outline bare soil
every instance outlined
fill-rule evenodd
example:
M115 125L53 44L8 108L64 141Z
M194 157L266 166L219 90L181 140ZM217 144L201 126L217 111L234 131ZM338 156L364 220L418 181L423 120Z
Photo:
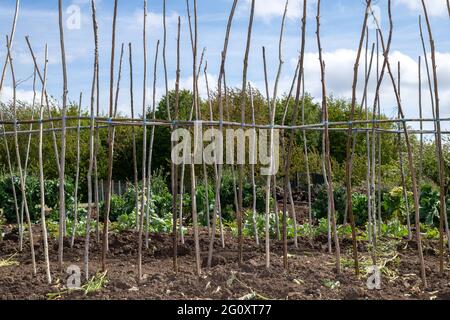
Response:
M201 277L196 276L195 267L194 242L191 234L186 236L186 243L178 248L179 273L174 273L172 258L172 240L170 235L154 234L150 236L150 248L144 251L143 264L144 280L136 282L137 233L127 232L119 235L110 235L110 250L107 260L107 283L103 290L87 295L77 290L63 294L61 299L217 299L259 298L296 300L361 299L383 300L388 299L450 299L450 278L448 264L444 275L438 274L438 257L436 253L437 243L425 242L426 267L429 287L423 291L419 275L419 263L414 242L401 241L396 244L398 255L394 262L387 262L388 275L383 274L381 290L369 290L366 284L367 276L355 277L353 267L343 263L343 271L339 276L336 272L334 255L328 253L326 239L300 240L298 249L289 241L289 267L286 271L283 267L282 242L272 241L271 268L265 269L264 245L256 246L252 239L246 239L244 245L244 262L239 266L236 239L227 234L226 247L222 249L217 239L212 269L203 268ZM45 278L42 241L37 238L35 244L38 272L37 276L33 277L28 242L24 245L23 251L13 257L20 264L0 268L0 299L48 299L47 294L64 290L68 274L58 271L57 254L57 240L51 240L50 252L54 284L48 285ZM64 254L65 268L73 264L83 268L84 239L77 239L73 249L66 242ZM4 241L0 243L0 260L6 259L17 252L17 230L6 234ZM91 275L100 270L101 244L92 240L90 257ZM201 256L205 265L208 246L208 234L203 230L200 236ZM341 245L344 261L351 261L351 240L344 239ZM360 257L369 257L364 243L359 243ZM39 228L34 233L39 235Z

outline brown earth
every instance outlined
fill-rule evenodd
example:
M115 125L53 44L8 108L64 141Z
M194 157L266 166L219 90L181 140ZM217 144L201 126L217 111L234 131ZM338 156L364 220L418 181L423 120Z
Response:
M110 250L107 261L107 276L108 282L102 290L87 296L82 292L76 291L62 294L60 299L219 299L260 298L297 300L342 299L450 299L450 279L448 263L444 277L438 273L438 257L436 253L437 244L425 242L426 267L429 286L426 290L422 290L419 275L419 263L413 242L409 243L405 241L396 243L397 259L385 259L387 274L383 273L381 290L369 290L366 285L367 276L355 277L351 263L343 263L343 271L340 276L336 273L334 255L327 253L326 239L320 237L311 242L307 240L299 240L299 249L294 248L293 243L289 242L289 269L283 270L282 242L272 242L271 269L265 269L264 245L257 247L252 239L246 239L244 245L244 261L242 265L237 264L237 241L228 234L226 239L227 247L223 249L217 240L212 269L203 268L200 278L195 274L194 242L191 234L186 236L186 245L179 245L179 274L174 274L172 267L172 241L170 235L150 235L150 249L144 251L143 266L144 279L140 283L136 282L137 235L131 232L110 236ZM50 247L51 263L54 285L47 285L44 271L43 248L40 239L36 239L35 245L38 268L38 275L33 278L28 241L24 246L24 251L13 257L19 264L14 266L0 267L0 299L48 299L47 294L63 291L68 274L58 272L57 256L58 242L52 239ZM64 254L65 267L74 264L83 269L84 239L77 239L72 250L66 242ZM0 243L0 261L9 257L17 252L17 232L6 234L4 241ZM92 241L90 259L91 275L100 269L101 244ZM341 245L343 261L351 261L351 241L345 238ZM208 244L207 231L200 234L201 257L206 260ZM369 256L362 242L359 246L362 261ZM35 229L35 234L39 234L39 229Z

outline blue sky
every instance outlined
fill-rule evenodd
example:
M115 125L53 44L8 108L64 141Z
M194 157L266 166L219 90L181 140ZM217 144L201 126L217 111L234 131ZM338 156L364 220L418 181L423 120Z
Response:
M28 35L42 65L45 42L49 47L49 57L48 92L59 100L62 94L62 78L60 61L57 0L22 0L13 52L17 79L28 79L19 86L19 98L30 102L32 95L32 80L33 66L24 37ZM328 91L337 97L350 98L353 65L365 7L365 0L322 0L322 43L327 70ZM402 66L404 108L408 116L418 116L417 98L417 59L422 53L419 43L418 24L418 15L422 13L420 0L393 0L394 32L393 45L390 59L394 67L401 60ZM248 75L250 81L260 89L264 89L261 47L266 45L270 85L272 89L278 62L278 41L281 18L285 0L256 0L256 12ZM72 100L76 100L81 90L88 98L92 74L93 52L93 40L89 0L64 0L64 9L76 4L81 9L81 28L76 30L70 30L66 27L66 51L68 59L69 95ZM216 83L226 24L232 0L198 0L199 32L199 49L205 47L211 83ZM141 110L143 49L142 44L142 26L143 0L119 0L119 12L116 54L116 72L121 42L133 44L135 93L136 108ZM450 39L448 35L450 24L444 0L427 0L438 53L438 66L443 116L450 116ZM186 14L186 4L184 0L167 0L167 16L168 30L167 57L170 87L174 87L175 69L176 23L179 15L182 20L182 87L190 88L192 84L191 69L192 54L189 41ZM241 87L243 59L250 4L250 0L240 0L232 30L226 70L228 85ZM284 65L280 85L280 95L288 89L294 72L300 45L300 34L301 0L290 0L283 50ZM100 37L101 79L101 99L103 111L108 107L108 84L113 0L97 0L97 9ZM311 0L308 9L307 44L305 68L306 88L316 99L320 100L320 83L315 32L316 0ZM152 68L156 41L162 38L162 0L149 0L148 55L149 59L148 104L151 103ZM10 30L16 0L2 0L0 6L0 28L3 39ZM129 114L129 85L128 52L126 49L119 105L122 114ZM391 117L396 113L394 96L389 82L385 81L382 98L384 112ZM157 82L157 99L164 93L164 77L160 55ZM387 33L386 0L379 0L374 2L380 9L382 26ZM1 99L8 100L11 96L11 84L9 76ZM424 90L424 101L425 115L431 115L429 98ZM6 52L5 41L0 39L0 57L3 62ZM202 95L206 94L204 79L200 78L200 90ZM372 101L375 78L371 80L369 97ZM375 34L371 31L371 42ZM71 15L66 12L65 20ZM362 62L361 75L364 67Z

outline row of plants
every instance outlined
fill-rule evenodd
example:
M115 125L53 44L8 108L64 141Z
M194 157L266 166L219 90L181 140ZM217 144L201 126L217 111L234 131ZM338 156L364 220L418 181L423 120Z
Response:
M12 180L10 175L0 176L0 203L6 223L17 223L14 199L13 186L12 182L13 182L17 199L18 208L20 214L22 203L22 195L20 183L20 179L17 175L13 175ZM26 176L26 191L28 207L30 213L30 217L33 222L39 221L40 217L40 196L41 198L39 178L33 176ZM58 210L59 206L59 179L55 179L53 180L45 180L45 201L48 211ZM66 179L65 184L65 198L68 214L73 214L74 194L74 184L70 179Z
M408 207L411 219L413 219L414 205L412 192L406 191L407 199L405 199L402 187L396 187L390 190L382 190L381 195L381 216L383 221L389 221L396 219L406 226ZM439 227L439 207L440 205L439 192L430 185L422 185L420 195L420 216L421 222L429 226ZM360 227L366 225L368 221L368 199L367 194L356 192L352 194L353 204L353 209L356 225ZM328 193L326 187L322 186L317 192L312 207L314 217L318 220L327 216L328 204ZM346 206L346 192L345 187L340 186L335 189L334 199L338 223L343 225ZM447 210L450 211L450 201L448 201Z

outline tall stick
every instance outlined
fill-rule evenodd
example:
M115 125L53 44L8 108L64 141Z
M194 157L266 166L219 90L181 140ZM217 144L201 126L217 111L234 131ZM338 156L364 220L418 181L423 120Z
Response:
M447 220L445 216L446 212L446 198L445 175L445 166L442 143L442 139L440 115L439 85L437 73L436 52L435 45L427 10L424 0L422 0L422 4L426 20L431 50L431 57L433 74L434 90L435 104L436 126L437 131L436 138L436 143L439 165L438 164L439 172L440 198L440 240L439 244L440 256L440 264L439 268L442 275L444 272L444 220ZM449 9L449 15L450 13L450 7Z
M107 184L105 202L104 216L103 237L102 260L102 270L105 271L106 269L106 256L108 249L108 237L109 221L109 217L111 202L111 192L112 172L113 166L114 144L114 128L111 124L108 127L108 169ZM109 117L112 118L114 114L114 70L115 50L116 34L117 12L118 0L114 0L114 8L112 32L111 58L110 65L110 76L109 109Z
M16 153L16 156L19 173L22 198L24 202L25 210L29 231L32 262L33 273L35 276L37 272L36 267L35 255L34 246L33 233L31 220L27 202L26 187L26 183L24 177L22 169L18 138L17 125L14 125L14 137ZM13 86L13 102L14 122L18 121L17 120L17 109L16 102L17 104L16 93L16 80L14 71L13 60L11 53L10 41L9 41L8 36L6 37L7 49L8 49L7 56L9 63Z
M419 112L419 116L422 120L423 116L422 97L422 74L421 70L422 66L422 60L420 55L418 58L418 96ZM423 178L423 160L424 140L424 136L422 132L420 135L420 142L419 163L419 168L418 181L419 187L421 183ZM420 121L420 130L423 131L423 121Z
M245 118L246 111L245 113L247 80L248 62L249 55L250 51L251 40L253 25L255 6L255 0L252 0L251 4L251 8L249 22L248 26L246 46L245 51L243 65L242 85L241 90L241 115L242 129L244 128ZM242 264L243 256L243 243L242 224L244 211L243 206L243 187L244 165L240 163L239 168L239 187L238 198L239 206L237 214L238 234L239 243L238 256L238 262Z
M321 66L322 99L323 117L324 126L325 154L326 169L328 178L328 191L329 197L330 213L333 230L335 246L336 264L336 271L339 275L341 271L340 258L340 248L338 235L337 231L335 211L332 168L331 162L330 147L329 135L328 126L328 113L327 96L325 74L325 64L323 60L321 43L320 36L320 10L321 0L318 0L317 11L317 40L319 55L319 59Z
M90 237L90 223L94 205L93 206L92 181L92 176L95 164L95 145L94 136L95 132L94 127L95 120L94 116L95 94L98 98L99 93L96 89L98 70L97 34L98 28L96 20L96 9L95 0L91 1L93 27L95 46L94 63L94 67L91 90L90 111L90 115L91 119L90 122L89 145L89 166L87 174L88 194L88 210L86 220L85 252L84 253L84 263L85 279L89 281L89 259ZM98 200L98 191L97 189L96 194ZM97 213L98 217L98 208L96 206Z
M200 248L199 241L198 218L197 214L196 193L196 180L194 159L195 149L191 159L191 182L192 216L194 232L195 253L196 261L196 265L197 275L201 275ZM199 118L199 109L197 89L199 88L197 86L198 82L196 73L197 63L197 48L198 38L197 15L197 2L198 1L194 0L194 25L193 58L193 94L194 108L196 116L195 119L198 120Z
M147 39L146 35L147 23L147 0L144 0L143 34L144 67L143 70L143 97L142 106L143 128L143 139L142 162L142 191L141 208L140 223L139 232L138 255L138 280L140 281L142 278L142 245L143 227L145 212L145 207L146 201L145 197L146 185L146 170L147 148L147 144L146 105L146 96L147 74ZM167 95L165 99L170 99Z
M402 192L405 203L405 207L407 220L408 236L408 240L412 240L412 234L410 217L409 202L408 203L407 187L403 163L403 155L401 137L401 132L400 134L401 126L398 122L398 131L399 129L398 137L398 141L399 163L399 167L401 176L402 186ZM399 60L398 65L398 94L401 99L401 65ZM400 111L398 111L398 118L400 118Z
M225 79L225 66L228 47L230 33L233 19L237 5L238 0L234 0L232 6L228 20L227 25L224 42L224 46L221 55L221 63L218 81L218 98L219 120L219 130L223 135L223 105L222 84ZM222 170L223 166L221 162L219 162L217 168L218 166L218 171L215 188L215 196L216 198L214 212L218 211L218 206L220 206L220 194L221 184ZM216 222L216 217L214 214L212 224L212 229L208 251L207 267L210 268L211 266L214 247ZM225 88L226 91L226 85Z
M251 177L252 191L253 198L252 207L252 214L253 212L252 219L254 232L254 236L255 240L257 246L259 246L259 239L257 223L256 219L257 217L257 196L255 176L255 166L254 162L255 162L254 156L256 153L256 131L255 131L253 137L254 137L253 144L255 147L255 149L249 151L251 155L252 153L253 158L250 164ZM254 106L253 91L249 82L248 87L250 98L251 111L252 119L252 124L255 125L255 117ZM255 128L253 126L253 131Z
M60 39L61 57L63 77L63 90L62 113L61 148L59 178L60 182L59 189L59 217L60 221L59 226L59 266L62 271L63 265L64 237L66 213L65 210L65 164L66 142L66 123L67 101L68 88L67 79L67 73L66 58L64 36L62 0L58 0L59 18L59 29Z
M289 3L289 0L286 0L284 11L281 24L278 48L279 58L278 56L279 63L273 91L273 98L271 112L271 125L273 126L275 123L277 102L278 88L279 82L281 75L283 65L284 65L282 47L283 43L283 39L285 24L286 17ZM287 196L289 192L289 186L290 182L288 177L288 183L285 182L284 188L285 186L283 201L283 225L282 229L283 239L283 251L284 253L283 258L284 266L286 269L288 265L287 256ZM276 174L272 170L274 167L274 161L275 161L273 152L274 140L274 131L275 130L271 129L270 134L270 165L274 181L274 189L276 186ZM275 189L275 202L277 202L276 193ZM284 174L289 175L288 171ZM278 212L275 213L278 215Z
M50 270L50 265L48 249L48 244L46 223L45 208L45 183L44 179L43 146L43 122L42 122L44 115L44 101L46 86L47 71L48 59L48 49L46 44L45 49L45 56L44 71L43 80L40 103L39 114L39 118L41 121L39 124L39 172L40 192L41 230L43 239L44 247L44 257L46 265L46 270L47 282L50 284L52 281Z
M265 256L266 268L270 268L270 194L271 176L268 174L266 178L265 199ZM266 96L267 102L269 106L269 113L270 111L270 100L268 87L267 65L266 60L265 47L262 48L263 57L263 61L264 77L266 89ZM278 236L278 224L276 224L276 231ZM279 212L275 212L275 216L277 216ZM270 141L272 147L272 138Z
M133 152L133 167L134 179L135 201L135 211L136 225L135 227L137 231L139 228L139 193L137 161L136 148L136 136L135 127L133 126L132 130ZM133 77L133 73L132 50L132 45L130 41L129 46L129 57L130 79L130 97L131 113L131 117L134 118L134 100Z
M177 225L177 210L178 180L178 167L174 161L172 164L172 181L172 217L173 231L172 229L173 237L173 267L175 272L178 272L177 249L178 244ZM175 93L176 97L175 106L175 113L174 117L175 121L179 118L179 98L180 76L180 39L181 19L182 18L178 17L177 42L177 63L176 78ZM176 130L176 125L172 126L172 130ZM172 142L172 149L174 145L174 142ZM206 188L206 194L208 191ZM209 223L208 226L209 229Z
M80 138L81 114L82 106L81 108L82 102L82 93L80 93L79 103L78 108L78 115L79 117L77 125L77 142L76 171L75 183L74 202L74 216L72 233L71 242L71 249L74 245L75 237L78 218L78 189L79 185L80 163Z
M297 83L297 87L294 107L291 124L292 126L296 126L297 122L298 113L300 104L301 92L304 69L305 48L306 42L306 30L307 8L307 0L303 0L303 5L302 29L301 42L301 48L299 61L299 65L300 65ZM285 165L284 171L285 175L284 180L284 202L286 205L288 185L290 181L289 177L289 173L292 159L292 152L296 130L291 130L288 144L286 157L284 165ZM287 267L287 247L285 243L284 248L284 266ZM284 211L286 208L285 204L284 206Z
M53 146L55 157L56 164L58 172L60 171L60 161L57 142L56 134L53 121L50 121L51 128L52 130ZM37 74L41 82L42 85L43 81L43 77L38 67L37 69L37 61L28 36L25 37L25 38L31 55L33 60L33 62L37 72ZM49 100L47 92L45 92L45 100L47 112L49 119L52 119L52 113L51 113Z
M151 132L149 149L148 153L148 157L147 176L148 176L147 181L148 188L147 189L147 198L149 202L151 199L151 192L152 170L152 161L153 149L155 134L155 127L153 124ZM154 63L153 77L152 108L153 120L157 119L156 118L156 93L157 71L158 58L160 42L158 39L156 46L156 49ZM146 228L145 241L146 247L148 250L149 242L149 222L150 210L151 202L150 205L147 205L146 214Z
M403 122L403 128L408 155L408 163L412 181L413 193L414 198L415 218L416 228L418 231L416 235L420 265L421 269L420 269L423 285L426 289L427 285L425 267L423 256L422 243L420 231L420 209L419 196L417 186L416 172L415 169L413 152L408 130L406 122ZM401 99L400 98L397 87L391 68L388 58L388 54L385 57L385 62L393 87L400 113L401 118L404 118L404 116ZM389 15L390 27L392 33L393 25L391 7L391 0L388 3L388 11ZM383 51L389 52L385 50L383 37L380 29L379 32L380 36L382 47L383 45Z
M23 246L23 220L19 213L18 203L15 185L13 170L11 162L10 153L7 139L5 133L6 129L3 124L3 135L7 158L8 165L12 187L14 203L14 207L16 215L16 218L19 229L19 250L21 253ZM10 38L10 46L12 46L16 28L20 5L20 1L16 0L16 4L14 16L11 29ZM1 76L0 83L0 95L3 88L4 80L6 75L6 71L8 64L8 56L7 56L4 63ZM0 117L3 121L3 111L0 110Z
M347 136L346 159L346 183L347 211L350 218L352 231L353 249L353 255L356 275L360 274L359 273L358 258L355 222L352 205L352 175L351 152L353 133L353 127L351 123L354 119L354 116L356 104L356 94L358 79L359 64L367 25L369 10L368 10L371 6L372 0L368 0L361 34L354 69L351 107L348 132Z

